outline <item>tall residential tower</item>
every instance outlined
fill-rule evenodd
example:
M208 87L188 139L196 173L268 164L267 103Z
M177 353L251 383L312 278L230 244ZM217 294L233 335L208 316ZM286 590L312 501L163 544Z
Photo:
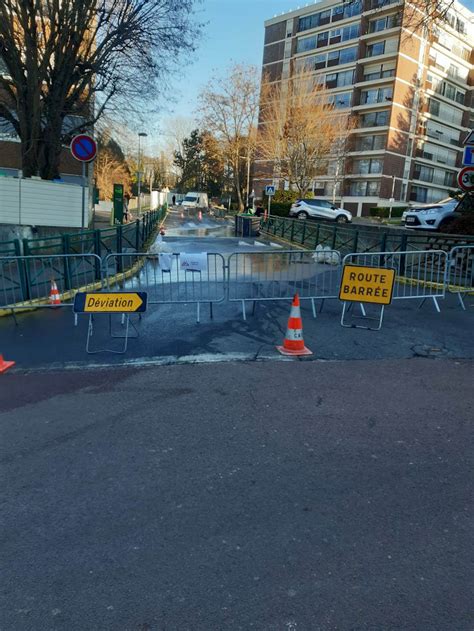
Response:
M273 18L265 22L265 38L263 72L268 81L285 82L302 67L320 77L320 81L330 92L334 106L351 114L355 121L341 166L341 158L329 160L327 173L314 179L313 190L316 195L332 199L335 191L337 201L356 214L366 214L372 206L387 206L392 198L396 204L437 202L456 189L456 173L461 164L463 140L468 130L474 128L474 14L456 2L442 21L422 28L410 4L394 0L357 0L342 3L337 0L326 0ZM257 194L272 180L270 174L255 181ZM279 181L280 187L289 185Z

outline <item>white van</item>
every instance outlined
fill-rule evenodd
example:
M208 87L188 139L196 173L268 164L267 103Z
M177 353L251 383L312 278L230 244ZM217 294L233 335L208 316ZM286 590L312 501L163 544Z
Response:
M206 193L196 192L188 192L185 197L181 204L182 207L189 208L197 208L208 209L209 205L208 201L208 197Z

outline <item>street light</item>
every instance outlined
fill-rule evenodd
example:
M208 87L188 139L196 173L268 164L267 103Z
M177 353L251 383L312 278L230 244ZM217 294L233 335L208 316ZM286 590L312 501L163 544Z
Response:
M139 132L138 135L138 210L139 216L141 213L141 138L144 138L148 136L148 134L144 132Z

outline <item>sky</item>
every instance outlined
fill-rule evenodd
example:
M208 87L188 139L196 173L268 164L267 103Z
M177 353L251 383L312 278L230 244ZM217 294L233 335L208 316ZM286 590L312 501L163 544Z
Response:
M226 69L234 62L243 62L261 67L263 55L264 27L264 20L307 3L296 0L203 0L201 4L197 4L197 21L206 23L196 53L184 63L179 79L174 80L166 96L166 110L157 120L157 124L165 133L169 123L169 118L174 116L193 117L199 91L214 76L225 73ZM153 134L149 141L151 145L161 144L158 138L159 134Z
M197 7L197 21L205 23L202 37L198 43L197 51L183 63L182 71L167 90L165 98L165 110L156 120L154 125L162 133L152 132L147 142L152 150L166 145L166 136L170 123L169 119L174 116L193 117L199 91L214 76L225 73L226 69L234 62L241 62L261 66L263 54L264 21L275 16L312 2L305 0L203 0ZM474 11L474 0L464 0L463 4Z

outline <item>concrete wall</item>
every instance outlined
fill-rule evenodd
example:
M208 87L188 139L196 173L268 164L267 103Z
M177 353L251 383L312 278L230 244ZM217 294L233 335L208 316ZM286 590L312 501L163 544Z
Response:
M9 177L0 177L0 224L10 224L26 226L47 226L63 228L82 228L82 200L83 188L79 186L34 179L25 179ZM91 207L89 203L89 188L85 190L85 226L87 227L91 218Z

